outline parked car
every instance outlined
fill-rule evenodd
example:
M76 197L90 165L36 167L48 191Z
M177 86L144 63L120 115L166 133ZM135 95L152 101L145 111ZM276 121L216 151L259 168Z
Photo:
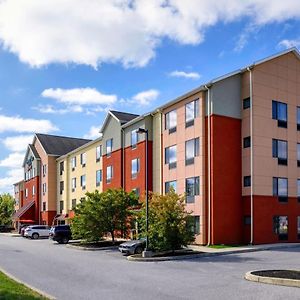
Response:
M49 226L45 225L33 225L27 227L24 232L24 236L28 238L28 237L33 239L37 239L41 237L49 237L49 233L50 229Z
M64 244L68 243L71 238L72 240L72 235L71 230L69 225L59 225L51 227L49 234L49 238L59 243L60 244Z
M28 225L23 224L25 225L21 225L19 229L19 233L20 233L22 237L24 237L25 229L30 225L26 224Z
M134 254L141 254L144 249L146 245L146 240L145 238L141 238L137 240L133 240L125 242L119 245L119 251L122 253L129 254L127 255Z
M11 232L11 231L15 229L11 226L7 225L0 225L0 232Z

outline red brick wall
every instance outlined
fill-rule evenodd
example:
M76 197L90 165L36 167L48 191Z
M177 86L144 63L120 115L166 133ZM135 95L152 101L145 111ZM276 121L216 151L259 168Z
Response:
M108 158L105 154L103 157L103 191L104 191L110 188L121 188L122 186L122 160L123 162L122 155L122 150L120 149L111 153L111 154ZM110 165L114 166L113 167L113 177L110 183L107 183L106 180L107 176L106 175L106 167Z
M56 214L56 211L45 211L41 212L41 223L42 225L44 221L46 224L47 225L51 226L53 224L53 220Z
M135 188L139 188L141 197L145 196L146 182L146 156L145 152L146 148L146 143L147 142L143 141L138 143L136 148L132 150L131 146L125 148L125 191L129 192ZM153 186L152 165L152 141L148 141L148 160L149 158L148 167L148 191L152 191ZM140 161L140 170L136 178L132 178L131 171L131 160L139 157Z
M35 201L35 206L34 204L35 210L34 215L33 217L35 221L35 223L39 224L39 213L40 209L39 204L39 196L40 192L39 185L39 176L37 176L27 181L25 181L24 186L24 192L23 201L23 206L33 200ZM28 196L26 199L25 195L25 191L27 187L28 191ZM32 194L32 189L34 185L35 187L35 195Z
M243 233L242 229L243 219L243 210L241 192L242 187L241 184L241 120L223 116L211 115L211 136L212 140L211 153L211 238L211 244L237 244L243 242Z

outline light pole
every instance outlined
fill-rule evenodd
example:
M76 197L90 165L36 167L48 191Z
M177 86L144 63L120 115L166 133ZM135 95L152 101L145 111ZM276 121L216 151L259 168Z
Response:
M148 233L149 226L148 217L149 204L148 201L148 130L143 128L138 128L137 133L140 134L145 134L146 145L144 146L146 147L145 154L146 164L145 169L145 173L146 191L146 246L145 251L148 251L149 242Z

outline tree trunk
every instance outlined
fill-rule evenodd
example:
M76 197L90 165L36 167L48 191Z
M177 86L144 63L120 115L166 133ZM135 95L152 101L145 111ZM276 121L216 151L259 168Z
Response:
M114 231L111 231L111 236L113 245L115 242L114 235Z

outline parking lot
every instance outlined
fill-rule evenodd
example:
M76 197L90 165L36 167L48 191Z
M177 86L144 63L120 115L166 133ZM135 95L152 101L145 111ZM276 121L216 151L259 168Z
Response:
M246 271L258 269L300 269L300 248L271 251L266 251L201 258L189 260L162 262L128 262L117 250L97 251L85 251L68 248L64 245L59 245L46 239L30 240L19 237L13 237L0 235L0 267L18 278L39 289L59 299L209 299L299 299L300 289L294 288L260 284L246 281L243 277Z

